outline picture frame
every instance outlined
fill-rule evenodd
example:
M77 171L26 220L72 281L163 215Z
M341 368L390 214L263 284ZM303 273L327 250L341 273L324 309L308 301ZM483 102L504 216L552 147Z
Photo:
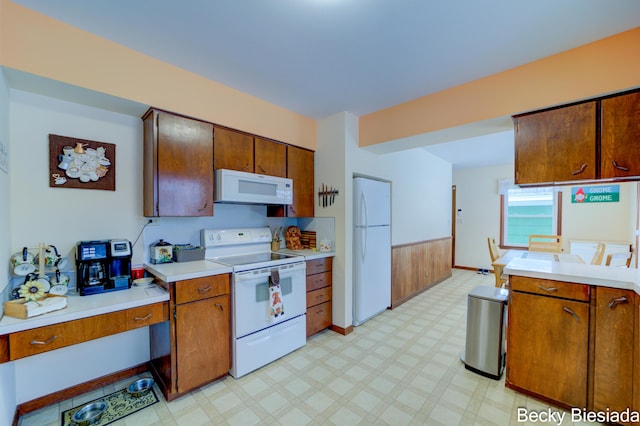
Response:
M49 187L56 187L105 190L116 191L116 145L111 143L88 140L53 134L49 134Z

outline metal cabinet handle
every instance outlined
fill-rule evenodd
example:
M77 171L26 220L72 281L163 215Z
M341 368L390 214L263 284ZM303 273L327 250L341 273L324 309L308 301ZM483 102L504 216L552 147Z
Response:
M211 290L211 288L213 287L209 286L205 288L199 288L197 289L199 293L206 293Z
M216 302L215 306L222 311L224 311L224 307L221 304L217 303Z
M568 313L572 315L577 322L580 322L580 320L576 313L574 312L569 308L565 306L563 306L563 310Z
M152 317L152 314L150 313L143 317L134 317L134 320L137 321L144 321Z
M541 285L539 285L539 288L544 291L551 292L557 291L557 288L555 287L550 287L548 288Z
M585 163L583 163L579 169L572 172L572 175L577 175L581 173L587 168L587 164Z
M320 295L318 295L316 296L316 300L321 299L324 297L321 293Z
M207 208L208 204L208 202L207 202L202 206L203 207L199 209L199 211L203 211Z
M618 304L624 304L628 303L628 299L624 296L621 297L613 299L609 302L608 306L610 309L614 309Z
M250 167L249 168L250 164L251 163L248 163L244 166L243 171L248 171Z
M266 170L263 168L261 164L259 164L258 167L262 173L266 174Z
M32 345L46 345L53 342L53 341L57 339L58 336L57 335L53 335L53 336L46 340L47 341L41 341L33 340L29 343Z
M614 160L612 160L612 165L617 169L623 171L629 171L629 168L620 165Z

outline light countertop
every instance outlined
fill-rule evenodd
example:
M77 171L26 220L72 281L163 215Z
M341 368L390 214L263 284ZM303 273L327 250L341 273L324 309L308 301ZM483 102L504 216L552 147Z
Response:
M506 265L504 273L508 275L515 275L533 278L546 279L582 284L602 286L624 289L631 289L640 295L640 288L638 270L634 268L614 267L584 264L572 262L562 262L547 260L520 258L513 258Z
M335 257L335 251L326 252L322 252L318 250L306 249L298 250L282 249L278 251L285 254L289 254L303 257L307 260L311 260L316 259L330 257Z
M132 286L130 289L85 296L80 296L72 289L67 295L67 308L51 312L30 318L20 319L4 315L0 321L0 335L31 329L112 312L165 301L169 301L169 293L162 288L154 284L149 286L143 287Z
M200 260L196 261L167 263L163 264L154 264L144 263L144 269L164 282L172 282L221 274L232 272L232 267L209 260Z

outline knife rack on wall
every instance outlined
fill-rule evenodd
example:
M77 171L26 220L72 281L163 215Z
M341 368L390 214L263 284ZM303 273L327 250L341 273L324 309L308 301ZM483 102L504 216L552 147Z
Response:
M339 191L333 187L327 185L323 183L320 187L318 192L319 206L326 207L332 205L335 201L336 195L339 195Z

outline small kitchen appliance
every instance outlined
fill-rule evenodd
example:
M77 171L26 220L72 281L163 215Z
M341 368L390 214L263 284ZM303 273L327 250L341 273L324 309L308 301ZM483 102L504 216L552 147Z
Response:
M77 290L81 296L131 288L131 269L132 247L130 241L123 239L113 239L110 240L81 241L77 243L76 248Z
M229 373L237 379L301 347L306 344L306 264L304 258L271 251L272 232L267 228L215 229L201 231L201 243L205 248L205 259L233 267L231 300L232 304L232 368Z

